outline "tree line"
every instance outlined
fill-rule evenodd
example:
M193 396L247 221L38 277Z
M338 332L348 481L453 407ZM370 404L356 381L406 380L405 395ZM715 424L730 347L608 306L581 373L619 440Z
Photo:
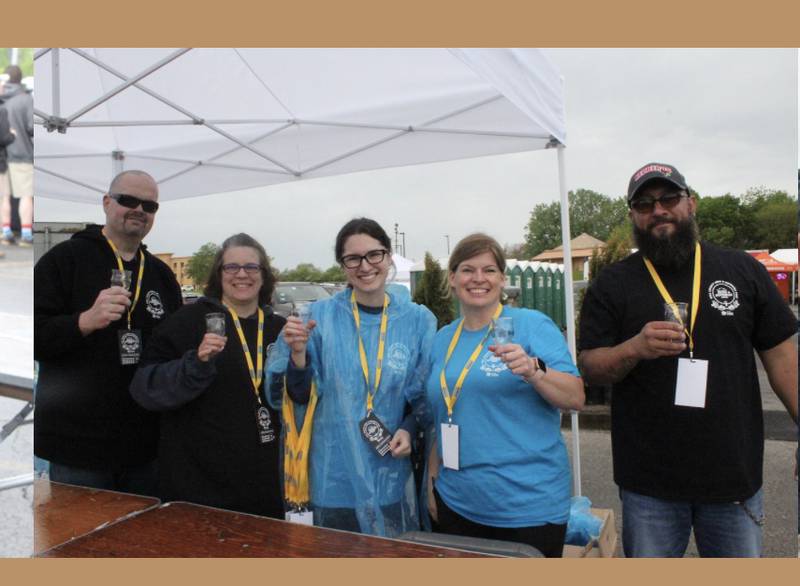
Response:
M749 189L743 195L704 196L694 193L698 200L696 217L701 236L705 240L721 246L739 249L768 249L789 248L795 245L797 227L796 223L797 201L786 192L759 187ZM615 198L587 189L569 191L571 239L585 232L605 242L614 234L630 233L627 202L624 197ZM507 245L507 251L517 253L516 258L531 258L544 251L561 245L560 201L536 205L531 212L525 231L525 242L519 245Z
M759 187L749 189L743 195L703 196L695 193L698 203L696 218L703 239L721 246L739 249L774 249L794 247L796 241L797 227L797 201L786 192ZM624 197L614 198L585 188L569 192L571 239L585 232L605 242L612 241L615 247L630 249L632 245L627 203ZM505 245L508 258L528 259L561 245L560 201L535 205L525 228L525 242L514 245ZM300 263L295 268L275 271L280 281L345 282L345 273L337 264L323 270L310 263ZM207 242L196 251L187 264L186 273L197 283L205 283L218 245Z
M343 269L338 265L334 265L324 270L318 268L311 263L300 263L294 268L281 271L273 266L273 271L279 281L288 282L298 281L309 282L344 282L346 278ZM201 246L192 256L187 263L185 270L187 275L201 288L206 282L212 266L213 260L219 249L217 244L209 242Z

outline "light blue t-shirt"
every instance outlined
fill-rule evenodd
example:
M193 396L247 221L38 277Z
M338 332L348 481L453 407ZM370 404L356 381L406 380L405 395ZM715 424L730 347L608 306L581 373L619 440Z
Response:
M445 503L463 517L484 525L511 528L566 523L568 519L571 493L571 476L567 452L560 430L560 412L540 396L532 386L510 371L487 347L494 343L491 336L466 378L453 412L453 423L459 426L459 471L441 467L435 487ZM561 332L547 316L537 311L505 307L502 315L512 317L515 331L513 342L519 344L532 356L540 357L548 368L579 376ZM438 435L441 423L448 421L439 379L448 347L458 325L459 320L441 329L434 338L427 388ZM464 328L446 370L446 379L451 393L468 358L487 331L488 327L471 333Z

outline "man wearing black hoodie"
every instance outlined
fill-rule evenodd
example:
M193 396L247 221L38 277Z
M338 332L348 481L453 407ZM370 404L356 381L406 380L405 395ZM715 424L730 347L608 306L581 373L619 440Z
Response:
M126 171L115 177L103 198L106 226L91 226L47 252L34 268L34 358L39 361L34 454L49 461L51 480L141 494L155 494L158 426L157 414L146 412L134 402L127 391L142 349L153 329L181 306L180 288L169 267L147 251L142 241L152 227L157 208L158 188L151 176L141 171ZM110 285L113 269L130 271L129 286Z

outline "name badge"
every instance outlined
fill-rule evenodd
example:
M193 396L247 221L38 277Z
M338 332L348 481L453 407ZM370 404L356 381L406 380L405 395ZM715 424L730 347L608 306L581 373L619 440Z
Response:
M367 443L374 449L379 456L383 456L390 451L391 434L384 424L377 418L373 412L370 412L359 424L362 436Z
M259 443L264 444L272 442L275 438L275 433L271 423L271 417L268 409L263 406L258 406L256 410L256 417L258 432Z
M299 524L304 525L313 526L313 511L297 511L295 510L286 512L285 516L285 520L290 522Z
M125 366L130 365L135 365L140 361L142 350L142 340L140 330L132 330L124 329L118 331L118 343L121 365Z
M458 425L446 423L441 423L441 440L443 460L443 466L450 469L459 470L459 444Z
M679 406L701 408L705 408L706 396L708 360L678 358L678 370L674 405Z

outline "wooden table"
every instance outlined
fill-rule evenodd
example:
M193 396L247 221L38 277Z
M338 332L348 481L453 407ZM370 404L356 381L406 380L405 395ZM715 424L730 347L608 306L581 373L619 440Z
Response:
M34 485L34 551L36 556L51 548L91 532L105 527L147 510L156 508L160 503L159 499L103 490L74 486L43 480L37 480Z
M475 553L321 528L300 525L278 520L174 501L99 529L45 552L44 557L485 557Z

